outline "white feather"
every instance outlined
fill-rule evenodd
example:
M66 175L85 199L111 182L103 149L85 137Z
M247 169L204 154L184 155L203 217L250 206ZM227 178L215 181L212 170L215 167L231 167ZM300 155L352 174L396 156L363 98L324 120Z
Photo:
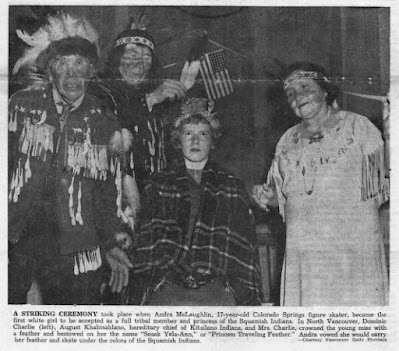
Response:
M14 75L18 72L21 67L26 66L33 65L35 62L37 58L42 51L40 48L34 47L32 48L27 48L24 52L23 56L19 59L18 59L13 68L13 70L12 74Z
M130 150L133 143L133 134L127 129L123 128L122 130L123 148L125 152L128 152Z
M210 115L214 108L215 104L216 103L212 100L208 100L208 115Z
M25 49L23 56L19 59L18 59L13 68L13 75L17 73L21 67L28 65L33 65L37 58L40 53L47 48L50 42L48 36L47 30L40 28L35 34L30 35L23 31L18 29L16 33L20 39L24 41L24 42L31 47Z
M136 15L133 20L131 25L131 29L135 29L146 30L146 28L148 25L150 21L148 17L144 14L144 10L142 9L143 8L139 9Z
M128 176L123 177L122 186L123 197L128 206L130 207L131 211L129 214L129 217L133 217L134 221L136 221L137 215L140 209L140 197L136 181L134 177Z
M186 70L186 72L183 83L187 90L191 89L193 87L194 83L199 71L200 61L192 61L188 66Z
M117 131L113 134L113 135L110 140L110 150L115 154L119 154L122 150L123 152L123 138L121 132Z
M23 31L18 29L16 32L19 38L25 42L30 47L25 50L22 57L18 59L13 68L13 75L17 73L23 66L34 66L36 60L40 53L46 49L51 42L72 36L80 36L96 44L98 53L100 53L98 41L99 37L97 32L86 19L81 19L73 17L70 15L64 13L60 15L48 17L48 24L42 27L36 32L34 34L30 35Z
M190 65L188 61L186 61L184 65L181 73L180 82L184 85L185 85L185 81L186 79L189 66Z
M48 25L45 26L45 30L47 31L49 35L49 39L51 42L59 40L65 37L63 21L58 17L49 17L48 20Z
M63 16L64 34L67 38L68 37L76 36L77 30L79 26L81 21L80 21L77 19L72 17L68 14L64 15Z
M88 40L93 43L97 43L99 39L99 37L98 33L95 29L88 21L85 20L82 22L82 26L80 27L77 35L79 35L83 36Z
M23 58L19 58L21 59L18 59L16 63L15 63L13 68L12 75L15 75L19 70L22 65L23 61Z
M122 189L123 197L126 202L131 209L131 213L130 217L132 217L134 222L136 220L137 214L140 208L140 198L138 189L137 184L134 177L128 176L127 175L123 177L122 184ZM110 147L111 151L118 155L121 159L122 163L127 160L123 159L126 156L125 147L131 148L127 145L131 145L133 138L132 134L126 129L122 129L122 132L116 131L112 137L110 141Z

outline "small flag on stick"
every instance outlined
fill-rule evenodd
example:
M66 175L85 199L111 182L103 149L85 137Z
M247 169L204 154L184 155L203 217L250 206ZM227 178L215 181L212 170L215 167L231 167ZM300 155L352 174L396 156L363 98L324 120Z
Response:
M230 95L233 91L233 87L227 67L227 61L223 49L222 49L209 53L208 53L201 57L200 64L200 70L207 94L209 99L213 100Z

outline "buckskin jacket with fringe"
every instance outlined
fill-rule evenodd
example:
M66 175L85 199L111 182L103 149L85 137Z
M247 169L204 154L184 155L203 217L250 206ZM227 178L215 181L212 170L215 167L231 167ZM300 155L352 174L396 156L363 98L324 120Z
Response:
M87 93L80 106L68 113L62 133L60 127L60 115L57 111L53 98L52 85L42 89L23 90L14 94L10 99L9 106L9 241L16 244L29 223L31 213L40 201L46 201L54 205L52 219L59 222L59 246L61 255L71 254L75 255L75 273L96 270L101 264L100 246L109 248L115 244L113 235L118 229L120 221L117 217L117 197L120 196L115 185L115 175L118 175L118 160L109 150L110 139L119 126L114 115L107 112L97 99Z
M134 171L135 177L140 192L147 183L151 173L165 169L167 162L167 140L165 140L166 131L165 130L169 118L175 113L179 113L173 103L167 102L154 106L151 112L149 111L146 100L146 95L157 87L158 81L154 81L141 85L138 87L132 86L123 81L116 80L110 81L106 80L102 80L98 86L94 85L90 86L91 91L97 96L111 100L118 118L121 128L125 128L131 132L133 136L133 140L131 150L129 150L128 156L130 167Z
M156 173L151 177L150 182L143 191L142 200L143 209L137 245L132 257L135 272L151 275L150 289L154 290L164 279L171 280L188 288L196 288L214 279L220 279L233 291L238 305L259 305L261 297L260 273L253 215L249 207L249 200L243 183L237 178L223 169L213 161L208 161L202 173L200 197L196 220L190 219L192 194L190 190L194 181L188 173L183 162L169 170Z

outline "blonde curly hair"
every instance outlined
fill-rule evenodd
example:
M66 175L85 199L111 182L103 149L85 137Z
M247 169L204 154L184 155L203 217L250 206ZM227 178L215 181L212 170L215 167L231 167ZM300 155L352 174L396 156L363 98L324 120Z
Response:
M222 135L220 123L216 116L216 112L212 112L214 105L214 101L202 98L189 98L183 102L181 108L181 114L174 120L171 132L171 142L174 147L178 149L180 145L180 141L179 137L183 126L189 124L197 124L201 123L208 124L210 128L213 142L215 145Z

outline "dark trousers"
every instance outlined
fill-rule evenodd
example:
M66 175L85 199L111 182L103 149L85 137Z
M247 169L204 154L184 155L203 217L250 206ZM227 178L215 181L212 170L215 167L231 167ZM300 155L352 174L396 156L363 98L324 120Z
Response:
M74 258L71 256L55 256L44 261L36 259L30 256L19 253L9 260L9 291L8 302L11 304L22 304L26 303L26 295L34 279L39 285L44 305L89 305L100 304L100 289L101 285L104 280L103 269L101 268L96 271L91 271L86 273L74 275Z
M75 275L73 271L74 263L74 258L69 256L60 256L53 259L42 266L38 272L37 277L44 304L53 305L91 305L100 303L100 289L103 279L102 270L101 268L96 271L91 271L86 273Z
M61 255L58 244L59 228L56 218L46 206L44 201L38 201L27 227L17 245L9 244L9 280L9 289L8 303L13 304L26 304L26 295L35 279L38 283L42 294L43 303L51 305L100 304L100 287L104 279L102 266L97 271L74 275L74 255Z
M36 261L31 257L27 255L21 253L17 253L14 246L9 243L8 262L8 304L27 304L27 294L33 282L34 273L36 270Z

